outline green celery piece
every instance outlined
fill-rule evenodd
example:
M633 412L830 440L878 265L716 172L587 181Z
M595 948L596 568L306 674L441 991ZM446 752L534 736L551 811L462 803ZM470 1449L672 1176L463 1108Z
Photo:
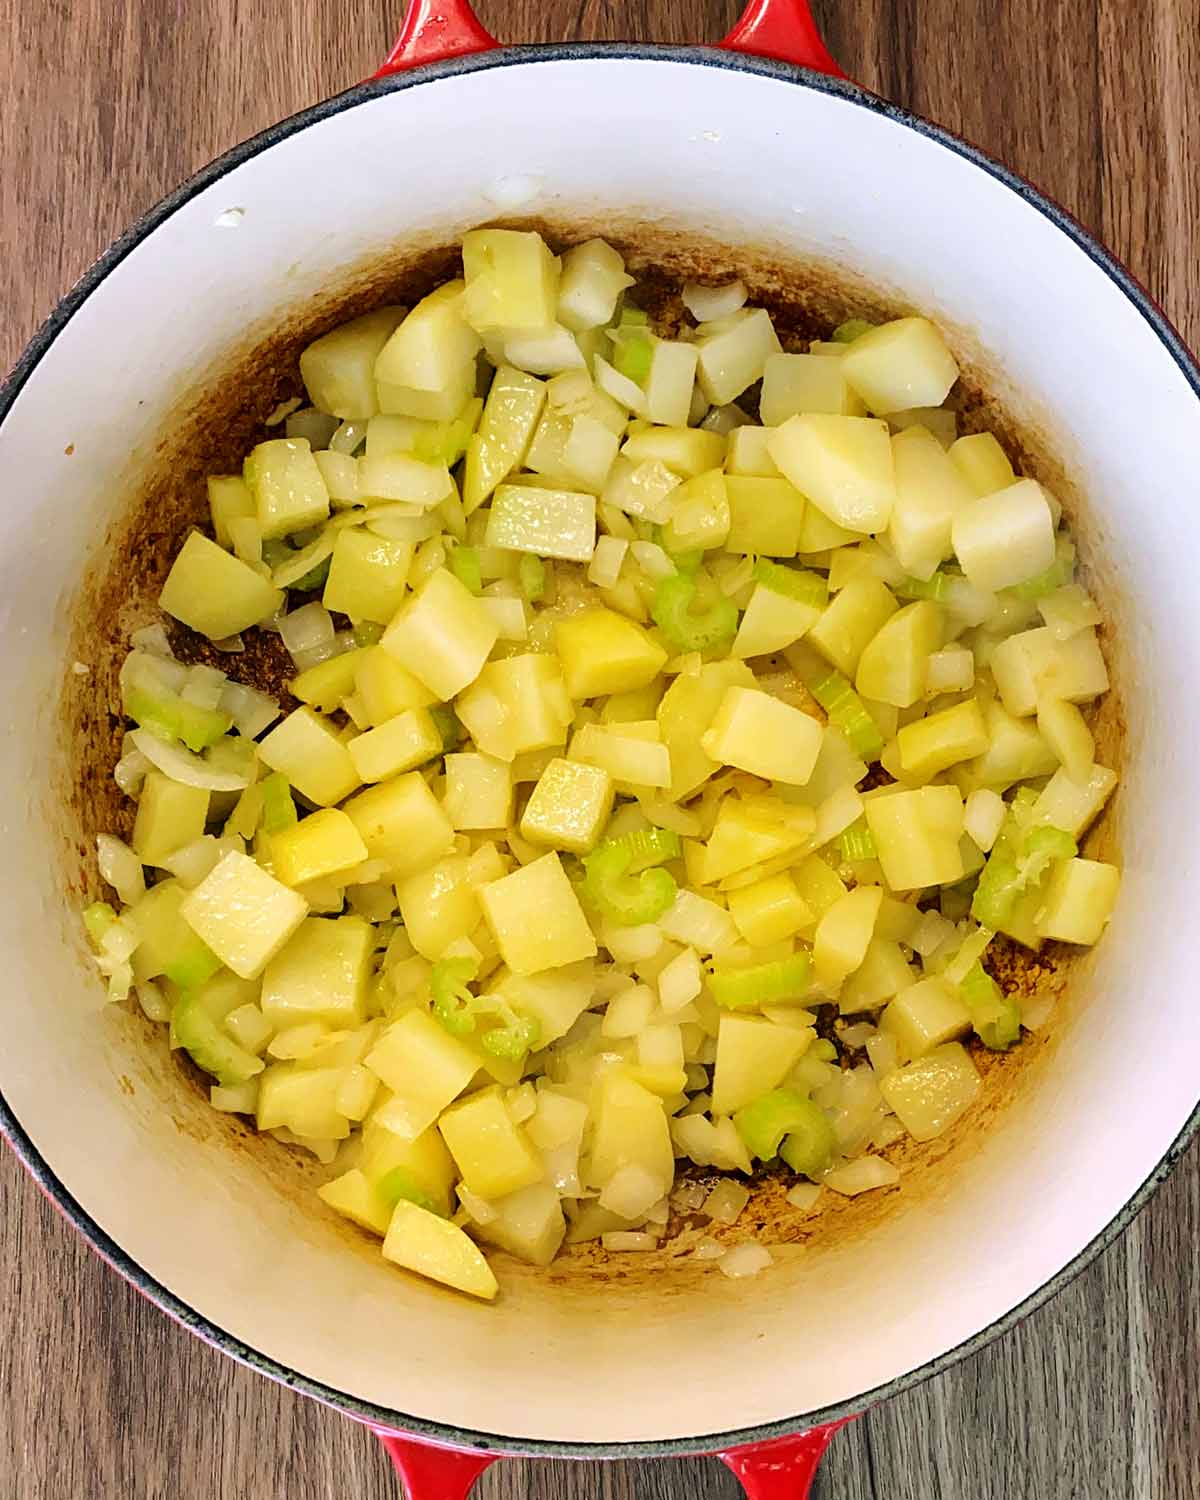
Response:
M702 564L704 554L703 549L697 548L674 551L665 543L665 529L663 525L654 523L651 530L650 539L657 545L661 547L675 567L677 572L689 576L697 572Z
M864 818L859 818L856 822L842 832L838 840L839 849L843 859L850 861L874 859L877 853L873 836L867 826Z
M833 1126L822 1110L810 1101L806 1101L811 1107L802 1123L794 1126L784 1138L779 1148L779 1155L794 1171L815 1181L831 1165L835 1141Z
M941 603L948 596L953 581L962 576L938 569L927 581L908 576L893 590L897 596L909 600L928 600Z
M734 639L738 626L738 611L732 600L718 596L703 613L693 613L691 608L698 590L695 578L678 573L661 579L657 585L651 613L654 620L672 646L679 652L714 650L728 646Z
M82 918L89 938L95 947L99 947L105 935L117 919L117 913L108 902L93 902L83 909Z
M832 341L847 344L853 343L857 338L870 331L876 326L867 321L860 318L854 318L845 321L833 330Z
M1021 865L1022 880L1026 886L1039 883L1053 862L1074 858L1078 852L1077 842L1069 833L1049 825L1032 828L1026 835L1023 846Z
M468 957L457 958L452 957L439 960L434 964L430 978L430 988L435 1018L452 1034L460 1037L474 1031L479 1007L477 998L467 986L478 975L478 962Z
M289 586L293 590L300 592L311 592L323 589L329 573L332 557L325 557L298 580Z
M223 1086L234 1086L245 1083L263 1071L264 1065L261 1060L238 1045L206 1011L193 994L185 991L173 1009L171 1019L172 1035L202 1069L216 1077Z
M838 1054L836 1045L830 1040L826 1038L817 1038L811 1045L806 1054L806 1058L810 1058L818 1061L831 1063L836 1061Z
M417 1185L410 1175L400 1166L386 1173L375 1186L376 1193L392 1207L401 1200L406 1200L429 1212L443 1216L435 1201Z
M1060 536L1056 541L1056 560L1044 571L1004 591L1019 600L1037 600L1070 582L1073 577L1076 552L1074 544L1066 538Z
M876 761L883 750L883 740L876 725L859 696L845 676L835 670L809 684L809 690L818 703L826 712L829 722L842 731L857 753L869 762Z
M602 843L582 860L585 871L584 891L589 902L602 915L618 925L631 926L653 922L663 915L675 900L678 888L671 874L660 867L643 868L639 874L631 873L639 858L646 858L632 844L633 839L667 834L666 830L649 830L641 834ZM663 853L662 858L674 857Z
M527 602L534 603L542 599L545 589L545 565L541 558L533 554L521 554L518 566L518 578L522 592Z
M994 930L1005 927L1011 918L1017 901L1023 890L1022 880L1016 861L1003 852L993 851L980 874L971 905L971 914L981 925Z
M124 712L141 726L164 740L180 740L188 749L198 753L212 745L232 728L232 716L191 703L167 689L152 690L146 687L130 685L124 692Z
M1014 806L1010 810L994 847L980 875L971 907L972 914L981 925L994 929L1005 927L1010 920L1017 902L1024 892L1040 883L1055 860L1072 858L1078 852L1075 840L1065 831L1050 827L1040 827L1022 833L1021 810Z
M818 574L806 569L792 568L761 557L755 564L753 576L755 580L771 591L814 607L823 607L828 601L828 586L826 580Z
M795 1089L782 1087L763 1096L733 1114L734 1124L751 1155L765 1161L775 1157L785 1136L798 1135L802 1140L810 1136L821 1136L823 1129L832 1131L824 1114L815 1103Z
M727 970L715 969L710 978L710 988L717 1005L732 1010L751 1010L776 1001L799 998L807 991L812 965L806 951L799 951L788 958L750 967Z
M515 1061L537 1047L541 1036L541 1025L535 1017L520 1017L506 1005L498 1004L495 1012L501 1016L501 1024L485 1031L481 1037L481 1045L486 1052L499 1058Z
M280 772L274 772L264 778L260 785L262 796L262 828L268 834L277 833L297 823L298 817L288 781Z
M214 976L221 969L221 962L199 937L194 935L184 947L178 949L167 964L164 971L167 978L184 990L195 988Z
M437 704L430 707L429 712L442 739L444 752L449 752L462 742L465 736L464 728L454 711L448 704Z
M973 1027L986 1047L992 1050L1005 1050L1020 1039L1021 1022L1018 1006L1012 998L1004 994L991 976L976 961L959 986L961 998L971 1018Z
M459 545L451 550L448 558L450 570L471 593L478 596L482 591L481 565L478 550L471 546Z
M653 358L654 340L647 332L625 332L614 344L613 365L619 372L639 385L643 384L649 373ZM632 325L622 325L627 328Z
M623 302L618 325L625 327L633 326L640 327L649 327L649 314L644 310L629 302Z
M366 647L377 644L382 638L384 627L376 622L362 621L354 626L353 632L355 643L358 647Z
M682 848L679 835L670 830L656 827L652 827L605 841L601 847L618 847L628 850L631 856L628 873L635 874L651 866L661 864L681 856Z

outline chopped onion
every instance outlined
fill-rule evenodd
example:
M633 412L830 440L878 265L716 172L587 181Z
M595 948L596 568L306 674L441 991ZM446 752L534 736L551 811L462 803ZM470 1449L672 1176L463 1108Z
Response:
M1036 995L1027 1000L1020 1000L1021 1022L1024 1027L1032 1031L1042 1030L1049 1021L1055 1007L1055 997L1051 995Z
M697 1241L693 1253L695 1259L703 1261L715 1261L723 1257L727 1252L727 1247L711 1236L705 1236Z
M223 653L236 654L244 652L245 644L242 634L236 634L211 642L213 649Z
M629 549L636 561L648 577L656 581L674 575L677 569L663 548L654 543L646 541L635 541L629 544Z
M842 1195L851 1196L879 1188L891 1187L899 1182L900 1172L896 1166L882 1157L867 1155L850 1162L846 1162L825 1173L824 1184Z
M878 1035L877 1028L869 1022L864 1021L856 1023L845 1028L838 1033L838 1038L844 1046L853 1050L860 1050L866 1047L872 1038Z
M629 1164L617 1170L602 1191L599 1201L601 1206L625 1219L632 1220L643 1216L662 1196L663 1184L661 1178L638 1164Z
M331 451L352 455L365 442L367 434L367 423L363 421L344 421L336 430L329 440L328 447Z
M337 533L327 528L319 537L273 569L270 579L274 587L284 589L291 587L298 582L333 553ZM313 606L308 604L288 618L294 618Z
M773 1264L772 1256L765 1247L753 1242L733 1246L718 1262L718 1268L722 1274L733 1279L740 1279L754 1276Z
M593 556L588 568L587 575L589 582L603 588L611 588L616 585L629 545L627 540L605 535L598 538Z
M788 1190L785 1196L788 1203L804 1212L811 1212L816 1205L822 1194L822 1186L817 1184L804 1182L796 1184Z
M752 420L735 402L724 406L712 407L698 425L704 430L727 434L738 426L752 425Z
M243 1083L235 1085L214 1085L210 1087L210 1102L213 1108L221 1112L255 1115L257 1109L259 1088L258 1078L254 1078Z
M461 1204L471 1219L477 1224L485 1226L495 1221L499 1215L492 1203L469 1189L463 1183L459 1183L456 1190Z
M725 1180L715 1185L706 1198L703 1211L709 1218L725 1224L734 1224L750 1200L750 1192L744 1185L732 1180Z
M264 425L268 427L279 425L293 412L297 410L302 404L302 398L297 396L286 400L279 403L264 420Z
M159 985L153 982L144 982L136 985L135 990L139 1005L149 1020L160 1023L169 1021L173 1007Z
M281 709L273 699L253 688L227 679L217 706L232 717L234 728L245 738L254 739L280 717Z
M114 768L114 779L121 790L128 796L135 797L140 794L146 773L151 769L151 763L141 751L133 748L123 753Z
M298 653L311 651L324 644L333 642L335 633L332 617L320 602L314 601L286 615L278 622L283 643L295 660Z
M658 1240L656 1236L647 1232L624 1231L610 1231L600 1234L601 1246L608 1252L624 1252L628 1251L639 1252L652 1251L658 1248Z
M190 889L200 884L211 872L225 855L232 852L245 853L245 843L241 838L231 835L219 839L211 835L203 835L174 851L161 861L161 866L179 879L182 884Z
M664 1196L645 1213L646 1224L661 1227L668 1225L670 1214L670 1207L669 1200Z
M623 375L601 356L596 354L593 361L594 378L598 386L622 406L640 416L645 415L645 396L643 391L634 381Z
M733 946L738 940L737 930L729 913L725 909L687 889L681 889L673 904L659 921L658 925L662 932L684 945L693 946L700 954L713 954Z
M250 773L215 769L209 762L180 745L161 740L146 730L136 730L131 736L136 746L153 765L170 779L181 784L211 791L225 792L242 791L250 782Z
M131 648L173 661L174 655L165 628L161 622L155 622L132 633L130 640Z
M287 416L285 430L288 438L307 439L313 452L326 449L331 439L341 424L338 419L313 407L302 407Z
M708 1193L703 1184L686 1179L677 1183L671 1195L671 1201L679 1211L685 1213L696 1212L702 1207Z
M115 889L124 905L133 905L144 895L146 890L143 868L140 860L131 848L121 840L109 834L102 833L97 836L98 867L101 878Z
M187 679L179 695L186 701L207 709L217 709L226 679L225 674L214 668L203 664L196 664L188 669Z
M685 283L682 289L682 302L697 323L708 323L728 316L740 310L746 304L748 293L743 281L736 280L720 286L708 286L694 282Z

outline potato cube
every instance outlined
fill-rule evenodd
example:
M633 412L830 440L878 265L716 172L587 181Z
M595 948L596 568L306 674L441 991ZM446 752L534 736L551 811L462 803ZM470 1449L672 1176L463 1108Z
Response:
M846 379L878 416L919 406L940 406L959 376L958 367L938 328L925 318L909 317L888 322L855 339L842 359Z
M631 1166L641 1167L654 1181L662 1184L662 1197L669 1191L674 1177L674 1153L662 1099L617 1068L600 1075L597 1080L592 1143L588 1181L591 1187L605 1187L621 1169Z
M925 1142L943 1133L968 1109L981 1092L982 1084L972 1059L959 1042L950 1042L888 1074L880 1085L884 1100L914 1139Z
M360 1169L354 1168L317 1188L317 1194L327 1205L353 1222L382 1237L386 1234L393 1212L393 1203L373 1187Z
M371 724L377 727L407 710L425 707L437 702L439 698L382 646L374 646L354 654L354 689L362 701Z
M254 498L258 522L264 540L274 539L314 526L328 517L330 508L328 491L307 439L282 438L259 443L248 455L244 464L244 478Z
M317 408L344 420L369 418L378 411L374 371L377 357L404 315L402 307L385 307L342 324L306 347L300 357L300 372L310 399Z
M495 491L489 513L485 537L485 545L554 558L585 562L591 559L596 543L596 498L593 493L510 483L503 483Z
M387 625L401 604L412 556L412 543L378 536L364 528L347 528L340 532L335 544L322 601L327 609L343 613L355 620L365 620Z
M838 996L839 1009L842 1016L874 1010L910 985L916 977L916 971L909 965L897 940L883 933L890 898L886 898L875 931L861 964L844 982Z
M480 333L546 328L555 323L560 279L560 264L537 232L502 229L480 229L466 232L461 243L466 286L463 311L468 323Z
M991 432L983 432L960 437L951 445L949 456L973 494L978 497L990 495L1014 483L1016 478L1010 462L999 442Z
M1113 911L1119 890L1120 872L1114 865L1085 859L1073 858L1059 863L1054 867L1045 890L1043 903L1036 919L1038 931L1044 937L1082 945L1091 945L1098 941Z
M777 1087L810 1045L814 1034L810 1029L781 1025L764 1018L722 1013L719 1024L712 1096L713 1115L729 1115Z
M349 801L344 809L357 828L371 858L384 859L397 879L422 869L450 851L454 842L454 832L449 819L420 773L412 772L363 791Z
M403 1198L396 1205L382 1247L384 1257L401 1267L465 1293L490 1301L496 1297L499 1286L482 1253L470 1238L453 1223Z
M864 800L864 811L886 882L892 891L904 891L932 885L951 884L963 878L964 866L960 845L963 829L963 805L961 793L954 786L933 786L905 792L893 792Z
M470 859L464 855L455 855L405 877L396 883L396 893L400 914L409 938L417 952L431 961L438 961L453 943L466 937L478 926L482 912L471 873Z
M322 713L331 713L340 708L344 701L355 693L357 673L360 660L364 653L360 648L339 653L320 662L300 673L290 684L293 697Z
M463 282L455 280L446 283L417 303L390 335L374 362L374 375L378 382L422 392L437 393L455 385L460 369L473 362L481 346L481 340L464 319L465 303Z
M1048 569L1055 560L1055 520L1045 493L1036 480L1023 479L994 494L973 499L956 511L952 523L952 544L968 580L980 589L995 591L1018 584Z
M412 1139L405 1139L380 1123L378 1110L364 1125L359 1163L365 1178L393 1204L399 1195L420 1201L419 1195L432 1201L437 1211L449 1217L454 1207L453 1188L458 1176L457 1169L436 1127L431 1127Z
M651 422L671 426L685 426L688 420L695 383L699 352L695 344L664 340L654 343L649 372L645 378L646 416Z
M760 401L761 420L768 426L777 426L796 414L821 413L863 416L866 411L863 401L847 384L842 361L812 354L780 353L769 356L765 366Z
M640 626L611 610L597 609L582 612L557 622L555 629L556 651L561 661L568 695L576 701L630 691L643 687L653 680L667 660L667 652Z
M517 974L532 974L596 956L597 945L578 900L556 853L549 853L507 876L478 888L486 919L506 964Z
M376 783L411 770L443 752L442 737L427 708L408 710L349 741L348 750L359 779L365 783Z
M505 363L498 368L493 378L478 430L468 443L463 480L463 507L468 515L472 514L524 459L546 399L546 383Z
M381 645L442 701L449 701L476 679L499 636L494 618L456 577L445 569L438 569L398 612L384 634Z
M312 881L342 876L368 859L368 850L355 825L345 812L335 809L322 809L271 835L269 846L271 861L276 877L288 886L296 887Z
M954 764L985 754L989 746L989 735L978 699L971 698L951 707L912 722L900 728L896 741L903 774L923 781Z
M1085 779L1094 760L1095 743L1091 730L1079 709L1075 704L1055 698L1041 698L1038 703L1037 720L1038 731L1053 754L1075 780Z
M749 867L800 849L814 833L816 816L811 807L787 804L774 797L764 796L756 798L725 798L721 803L701 864L703 883L712 884Z
M768 453L768 445L774 431L771 427L749 424L733 428L727 437L725 471L728 476L779 478L780 472Z
M809 630L806 639L831 664L850 678L854 678L863 651L898 608L897 601L881 580L864 570L855 575L831 600L817 621Z
M473 358L456 369L448 364L444 370L446 384L438 390L428 391L397 383L376 380L380 413L399 415L422 421L433 422L453 421L474 397L478 366Z
M842 982L860 966L866 954L882 904L883 892L879 886L856 886L835 902L821 917L816 928L813 943L814 970L817 980L830 993L835 992Z
M670 518L663 530L662 539L664 547L671 553L693 549L710 550L726 545L731 520L725 475L719 470L713 469L688 480L670 494Z
M443 805L455 830L477 830L506 828L511 814L513 791L511 767L503 761L482 753L467 752L445 755L446 784Z
M674 678L658 706L657 717L661 735L670 752L672 778L670 788L671 801L679 801L689 796L718 769L717 763L706 754L699 743L696 726L711 723L728 686L755 687L756 681L748 666L739 661L705 663L696 675L681 674Z
M230 525L232 521L254 520L257 526L254 501L248 487L240 476L209 476L207 480L207 492L214 533L218 545L225 550L233 546Z
M172 780L156 770L149 770L144 781L131 841L133 849L143 864L161 866L165 858L203 835L208 812L210 793L205 790L186 786Z
M231 851L180 904L180 915L219 959L242 978L257 978L309 914L304 898L264 871L251 857Z
M350 1133L349 1120L337 1109L336 1100L345 1069L332 1067L311 1068L292 1063L280 1063L268 1067L260 1077L257 1105L257 1128L261 1131L285 1128L302 1137L317 1140L344 1140Z
M790 874L783 872L728 892L728 909L741 937L754 946L765 946L784 941L812 923L814 914L801 896Z
M403 1139L414 1140L432 1125L445 1108L464 1091L479 1068L479 1057L423 1010L410 1010L389 1025L363 1060L394 1095L374 1118Z
M430 463L405 453L372 454L368 453L358 460L358 489L360 498L368 502L404 502L429 511L455 494L453 482L445 463Z
M653 738L637 733L637 726L628 723L609 726L586 724L577 732L570 745L569 759L604 769L612 778L618 790L670 787L672 774L669 748L657 740L657 725L651 721L656 733Z
M722 466L725 449L725 439L721 434L687 426L656 426L636 431L627 438L621 450L622 456L635 466L657 463L685 479L695 478Z
M558 1191L552 1183L540 1181L491 1204L496 1215L474 1229L478 1237L533 1265L546 1266L552 1262L565 1236L566 1224Z
M888 538L899 563L913 576L927 580L941 562L953 554L952 529L954 517L974 499L974 491L937 440L924 426L913 426L893 436L892 445L896 490L896 498L888 526Z
M783 475L833 522L853 532L874 533L886 530L896 497L891 441L886 422L868 418L823 414L809 414L793 417L776 429L767 449Z
M267 965L263 977L260 1007L265 1018L276 1030L311 1022L345 1030L363 1025L365 1018L365 1000L374 936L372 928L359 917L330 918L308 917Z
M772 654L802 637L821 616L821 607L787 596L759 582L755 587L741 619L731 653L737 660Z
M858 662L855 685L860 695L901 708L909 708L925 695L930 656L941 647L943 631L942 616L938 606L930 601L919 600L900 609L889 617L863 649Z
M285 597L249 565L228 553L200 532L191 532L175 558L158 600L164 611L199 633L215 641L239 633L275 613Z
M896 1041L901 1056L904 1060L919 1058L945 1043L966 1036L971 1030L970 1016L955 987L939 975L917 981L901 990L886 1008L881 1023L882 1029Z
M573 709L557 659L548 653L527 653L486 664L475 683L458 697L455 710L480 750L508 762L518 754L564 744Z
M140 938L132 957L133 976L140 983L165 974L174 984L190 989L209 981L220 967L221 960L201 938L185 918L181 908L188 892L178 879L167 879L151 887L132 908L132 919Z
M309 801L325 808L340 801L362 784L348 750L331 723L306 706L294 711L260 742L258 748L261 758L272 770L280 772Z
M444 1111L439 1120L438 1127L468 1189L486 1199L501 1198L541 1180L545 1176L543 1164L524 1129L512 1119L499 1086L476 1092Z
M830 865L817 854L811 854L794 866L791 873L801 897L812 912L816 921L846 892L847 887Z
M726 547L730 552L779 557L791 557L797 555L806 507L804 495L783 477L726 475L726 492L730 518Z
M712 405L721 406L734 401L750 386L762 378L767 360L781 349L769 312L762 308L749 311L716 332L703 334L695 340L699 353L698 381L705 397Z
M521 834L532 843L548 848L584 854L594 846L611 814L614 794L612 778L607 771L597 766L556 758L546 768L536 784L521 820Z
M1033 810L1033 823L1062 829L1078 839L1102 809L1115 787L1118 779L1114 771L1095 764L1090 768L1086 777L1075 779L1063 768L1055 772L1040 794Z
M757 689L734 686L727 688L709 728L701 736L701 748L715 760L769 780L792 785L804 785L812 774L823 738L823 728L812 716Z

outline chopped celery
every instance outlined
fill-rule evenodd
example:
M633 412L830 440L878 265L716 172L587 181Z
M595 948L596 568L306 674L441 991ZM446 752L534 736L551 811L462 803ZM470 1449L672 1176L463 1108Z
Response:
M371 621L360 621L354 627L353 633L356 645L360 648L364 648L378 644L382 637L384 628L381 624Z
M775 1157L785 1136L796 1134L802 1136L822 1134L822 1127L829 1130L829 1122L817 1105L793 1088L783 1087L772 1091L737 1111L733 1118L734 1124L752 1156L765 1161Z
M845 321L833 330L832 339L835 343L850 344L863 335L871 331L876 325L860 318L853 318Z
M245 1083L265 1070L262 1060L242 1048L206 1010L195 992L191 990L184 993L173 1009L171 1019L172 1034L179 1044L203 1070L215 1076L222 1085L228 1087Z
M754 579L773 592L815 607L822 607L827 603L829 591L826 579L813 571L788 567L761 557L755 564Z
M710 990L718 1005L729 1010L755 1009L773 1002L801 997L807 992L811 974L811 962L807 952L801 950L788 958L748 968L713 970L710 981Z
M820 1108L811 1101L807 1101L809 1108L801 1117L798 1113L795 1122L779 1147L779 1153L786 1164L799 1174L816 1181L831 1165L835 1143L835 1135L832 1123Z
M1071 582L1074 574L1075 550L1074 544L1060 536L1056 541L1055 560L1043 571L1009 588L1006 592L1021 600L1039 600Z
M960 574L938 569L926 581L911 576L904 579L893 589L897 596L909 600L927 600L940 603L945 602L950 596L956 579L962 578Z
M289 588L301 592L309 592L323 589L330 571L331 561L331 556L326 556L318 562L307 572L294 582L288 585Z
M430 991L436 1018L452 1035L460 1037L474 1033L481 1018L494 1017L499 1023L480 1032L480 1044L485 1051L496 1058L512 1060L521 1058L539 1043L541 1030L537 1018L518 1015L500 994L474 995L468 984L476 978L479 965L476 959L449 957L434 964L430 978Z
M428 711L441 737L444 752L452 752L465 738L464 726L449 704L435 704L430 706Z
M93 902L83 909L82 918L88 935L94 946L99 947L104 936L117 920L117 914L108 902Z
M738 611L732 600L718 595L705 611L696 614L692 609L697 593L697 581L692 577L679 573L659 580L651 612L654 620L673 647L682 652L713 650L727 647L737 635Z
M518 578L522 593L527 602L534 603L541 600L545 592L546 574L545 565L542 559L536 555L527 553L520 556L518 567Z
M618 372L641 386L649 374L653 358L655 341L652 335L640 330L634 330L633 325L627 324L616 339L612 362Z
M842 832L838 839L838 847L843 859L850 861L874 859L877 854L874 838L866 824L865 819L861 818Z
M143 652L134 651L127 659L121 671L122 702L125 714L160 739L180 741L196 754L214 744L232 728L233 720L229 714L188 700L166 683L163 676L163 664Z
M473 595L480 595L482 591L481 565L478 549L470 546L461 545L455 547L449 552L448 563L451 571Z
M1043 826L1021 833L1018 808L1013 806L980 876L971 907L972 915L985 927L1002 930L1010 922L1020 897L1039 884L1054 861L1071 858L1078 852L1075 840L1061 829Z
M883 750L883 740L874 721L848 679L838 672L832 671L810 684L809 691L826 713L830 723L841 731L854 749L868 762L876 760Z
M583 888L586 897L604 917L620 926L638 926L656 921L671 907L677 894L677 885L670 873L657 866L663 861L676 857L680 851L679 837L667 830L652 829L602 843L583 860L586 875Z
M262 780L259 786L262 797L262 828L268 834L277 833L296 824L298 817L288 781L280 772L273 772Z
M1019 1008L1013 999L1002 992L996 982L983 968L981 962L975 962L959 985L961 998L971 1018L973 1028L987 1047L992 1050L1005 1050L1019 1040L1021 1027Z

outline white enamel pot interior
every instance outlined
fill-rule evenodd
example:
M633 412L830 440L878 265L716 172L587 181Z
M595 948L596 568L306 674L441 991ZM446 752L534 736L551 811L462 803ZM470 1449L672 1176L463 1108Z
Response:
M41 332L4 393L0 461L10 492L0 520L5 724L0 759L8 800L0 923L4 1123L28 1164L94 1244L170 1312L260 1368L364 1418L450 1441L484 1441L495 1450L591 1453L698 1451L816 1424L939 1366L1036 1303L1139 1202L1181 1147L1200 1092L1200 1030L1195 1021L1197 829L1200 824L1200 623L1193 493L1200 460L1198 372L1149 301L1065 217L964 145L847 85L782 64L691 50L588 46L489 53L362 86L240 148L176 194L108 254ZM828 1251L781 1248L772 1269L748 1283L688 1271L582 1282L554 1272L513 1276L496 1306L481 1307L399 1274L300 1196L276 1190L251 1153L216 1149L196 1122L204 1105L167 1078L134 1018L103 1004L80 938L76 897L66 887L58 700L69 670L68 630L80 583L181 392L238 344L388 246L415 236L445 242L496 214L496 184L518 177L537 188L532 211L591 221L613 214L842 264L939 316L957 340L989 350L1018 414L1053 413L1053 438L1086 500L1078 528L1103 584L1129 727L1117 814L1125 879L1120 906L1047 1066L974 1137L944 1189Z

